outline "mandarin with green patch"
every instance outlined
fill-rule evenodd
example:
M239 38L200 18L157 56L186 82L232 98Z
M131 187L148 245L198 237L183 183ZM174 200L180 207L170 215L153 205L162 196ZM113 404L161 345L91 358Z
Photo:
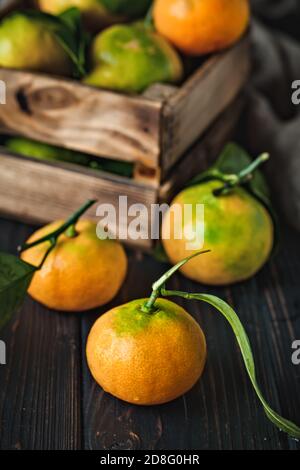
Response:
M55 19L48 17L47 15L39 17L29 13L16 11L3 19L0 24L0 67L36 71L61 75L71 75L73 66L71 59L58 38L57 33L66 33L61 24Z
M87 220L79 220L76 224L75 233L71 236L66 233L60 235L55 246L48 256L40 270L35 273L28 291L33 298L49 308L57 310L74 312L88 310L105 304L112 300L122 285L126 275L127 267L127 259L126 254L121 244L114 240L102 240L97 237L95 223ZM40 264L49 246L49 242L44 242L21 253L21 259L35 266ZM56 230L62 225L63 221L57 221L46 226L37 231L29 238L28 243L34 242Z
M117 25L107 29L96 37L92 45L91 58L92 65L90 73L83 79L86 84L98 87L126 92L140 93L153 83L160 82L167 82L172 83L177 82L182 78L183 72L183 68L180 57L169 43L150 28L140 23L130 25Z
M87 343L87 358L89 367L93 376L99 385L107 392L127 402L140 405L150 405L166 403L182 395L192 388L202 374L206 359L206 342L203 332L195 320L180 306L166 299L157 299L152 313L145 312L143 307L147 299L139 299L113 309L100 317L93 326L90 332Z
M182 273L192 280L211 285L225 285L248 279L256 273L265 263L269 257L273 247L274 229L272 219L265 207L246 190L242 187L235 187L227 194L217 196L213 192L225 185L221 181L212 180L188 188L182 191L173 201L170 208L163 221L162 233L163 245L169 258L173 264L190 255L193 251L188 249L192 240L188 240L183 231L189 228L194 231L196 226L196 204L204 204L204 249L210 249L211 253L205 256L193 259L186 265L181 268ZM172 209L176 204L183 210L185 204L191 204L193 211L186 211L184 218L175 218ZM182 230L183 235L181 239L176 239L175 234ZM203 248L199 246L195 251Z

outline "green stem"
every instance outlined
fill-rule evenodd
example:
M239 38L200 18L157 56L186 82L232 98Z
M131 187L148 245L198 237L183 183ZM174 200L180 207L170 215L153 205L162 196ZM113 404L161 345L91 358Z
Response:
M153 13L154 3L153 1L144 19L144 25L148 28L153 28Z
M70 238L75 238L78 234L77 230L76 229L75 224L71 224L65 232L65 235Z
M206 294L196 294L177 291L173 291L162 289L161 291L161 295L166 297L175 296L190 300L199 300L208 303L218 310L228 321L234 333L239 346L248 375L252 383L254 389L262 405L269 420L281 430L284 431L292 437L298 439L300 438L300 429L297 425L281 416L271 408L265 399L261 391L257 382L254 359L248 336L238 316L232 308L225 302L217 297Z
M94 200L88 200L85 204L80 207L77 211L68 218L66 222L62 224L59 228L45 236L35 241L30 243L26 243L18 248L18 252L22 252L47 241L51 242L49 248L46 252L41 263L40 264L39 269L41 268L51 250L53 249L57 242L58 237L62 234L66 232L67 236L76 236L77 232L76 231L75 226L80 217L97 201Z
M37 267L37 270L40 270L43 266L43 265L51 251L52 251L56 244L56 240L52 239L50 239L50 245L46 251L40 263Z
M216 196L220 196L226 194L235 187L243 184L250 180L253 176L254 171L265 162L269 159L269 153L263 153L252 162L244 169L236 175L223 175L223 179L225 183L221 188L214 190L213 194Z
M210 252L210 250L203 250L192 254L192 255L187 258L183 260L169 270L157 281L152 285L152 292L151 296L145 304L143 305L142 310L146 313L152 313L155 308L155 302L159 296L162 288L165 284L169 278L171 278L174 273L190 260L195 257L201 255L199 254L204 254Z
M270 156L268 153L263 153L256 159L247 167L239 173L239 178L242 180L250 174L252 174L260 165L268 160Z
M155 291L153 290L151 295L147 302L142 306L141 310L145 313L152 314L155 309L155 303L160 294L160 291Z

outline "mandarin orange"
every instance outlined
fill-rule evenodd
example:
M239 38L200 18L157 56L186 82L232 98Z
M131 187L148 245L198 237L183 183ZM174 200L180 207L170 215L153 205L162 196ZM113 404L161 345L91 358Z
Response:
M82 311L94 308L105 304L112 300L120 288L125 278L127 267L127 259L126 254L121 244L114 240L102 240L97 237L95 223L87 220L79 220L76 224L76 235L71 237L66 234L60 235L54 248L48 256L41 269L35 273L28 291L33 298L51 309L66 311ZM38 266L43 258L49 246L49 242L44 242L23 252L20 258L33 265ZM29 238L28 243L33 242L54 231L62 225L63 221L57 221L46 226L37 231Z
M150 405L166 403L182 395L192 388L200 377L203 371L206 359L206 344L205 337L198 323L180 306L168 300L159 298L155 303L155 310L151 313L146 313L143 307L147 299L135 300L124 305L114 308L99 318L91 329L87 343L87 359L90 370L94 378L105 391L127 402L140 405Z
M156 30L168 39L183 52L188 55L198 55L205 54L221 50L230 46L238 40L246 30L249 23L250 15L250 11L249 0L156 0L154 4L153 16Z

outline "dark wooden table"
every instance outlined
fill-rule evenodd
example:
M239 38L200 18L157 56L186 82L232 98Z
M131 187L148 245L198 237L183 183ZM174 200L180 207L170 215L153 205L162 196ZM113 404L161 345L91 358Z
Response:
M85 345L88 332L95 319L109 307L83 315L62 314L49 311L28 298L23 308L0 334L0 338L7 343L7 366L0 366L0 448L7 449L194 449L300 449L300 444L279 431L266 419L246 375L239 352L232 333L224 318L204 304L193 302L181 302L200 323L206 334L209 353L205 372L200 382L186 396L166 405L146 408L128 405L104 393L93 381L87 368L85 356ZM291 364L292 342L300 337L300 247L298 235L289 229L284 229L280 253L251 281L229 288L206 288L189 282L179 275L170 282L170 286L192 291L204 291L220 295L235 307L246 327L253 347L260 384L267 398L276 411L300 424L300 366ZM147 256L130 252L130 266L127 281L114 304L122 303L131 299L148 295L151 284L166 268ZM12 222L0 220L0 249L14 252L17 245L31 233L32 227Z

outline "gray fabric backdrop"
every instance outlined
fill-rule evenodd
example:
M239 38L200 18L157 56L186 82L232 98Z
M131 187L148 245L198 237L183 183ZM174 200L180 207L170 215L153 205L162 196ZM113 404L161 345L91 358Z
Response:
M245 144L252 153L258 153L266 150L271 153L271 160L266 166L266 172L269 182L273 188L273 193L286 219L300 231L300 105L296 106L292 102L292 82L300 79L300 0L252 0L252 5L255 16L252 29L252 37L254 60L254 68L249 89L250 97L249 105L245 118L246 127L245 134Z

